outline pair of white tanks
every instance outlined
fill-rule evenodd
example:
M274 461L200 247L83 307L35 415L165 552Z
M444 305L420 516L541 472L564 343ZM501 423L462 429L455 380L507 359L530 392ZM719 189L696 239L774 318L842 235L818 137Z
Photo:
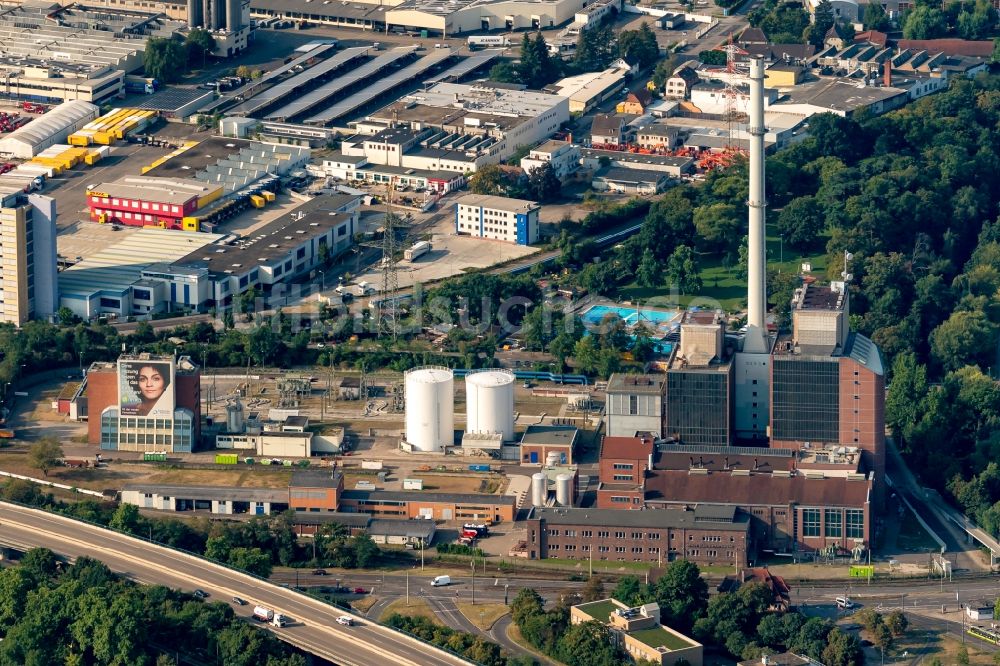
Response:
M405 441L417 452L443 452L444 447L454 445L454 374L449 368L432 366L413 369L405 373ZM469 373L465 378L467 410L466 433L501 433L504 441L514 441L514 374L507 370L483 370Z
M558 473L555 478L555 498L557 506L573 506L573 475L566 473ZM532 475L531 482L531 493L532 505L536 507L545 507L548 499L548 476L541 471Z

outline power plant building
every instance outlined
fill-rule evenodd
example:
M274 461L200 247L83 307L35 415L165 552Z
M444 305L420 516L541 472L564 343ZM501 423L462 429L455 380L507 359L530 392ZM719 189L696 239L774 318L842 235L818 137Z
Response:
M665 377L661 375L640 375L615 373L608 381L606 408L607 435L617 437L634 437L638 433L651 433L658 438L663 436L665 401Z

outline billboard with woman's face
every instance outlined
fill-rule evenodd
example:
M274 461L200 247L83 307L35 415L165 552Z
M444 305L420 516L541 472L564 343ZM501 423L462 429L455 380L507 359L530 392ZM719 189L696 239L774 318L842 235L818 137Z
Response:
M162 418L172 418L175 404L174 393L174 364L168 361L119 360L118 365L119 397L119 412L121 416L146 416Z

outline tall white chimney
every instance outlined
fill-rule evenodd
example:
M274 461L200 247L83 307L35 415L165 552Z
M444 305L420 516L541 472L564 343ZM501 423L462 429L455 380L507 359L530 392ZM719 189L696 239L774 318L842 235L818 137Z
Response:
M748 329L745 337L742 351L750 353L767 353L766 304L765 203L764 120L764 63L762 58L753 58L750 63L749 153L749 188L748 203L749 213L748 266Z

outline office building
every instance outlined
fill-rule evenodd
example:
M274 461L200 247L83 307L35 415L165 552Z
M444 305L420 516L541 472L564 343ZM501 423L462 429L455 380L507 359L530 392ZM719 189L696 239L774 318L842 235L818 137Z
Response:
M196 230L190 223L185 227L184 218L192 218L196 212L222 196L224 190L221 186L204 183L198 180L147 176L127 176L116 181L89 186L86 195L91 221L118 223L130 226L156 226L162 228Z
M499 196L468 194L456 200L456 234L469 235L476 237L503 241L523 245L529 245L538 242L540 205L536 202Z
M56 203L52 198L34 194L17 193L5 196L0 203L0 259L2 263L0 270L0 321L20 325L33 318L52 318L58 308L57 260L56 245Z
M137 355L123 355L115 362L100 362L92 364L87 372L84 393L87 399L88 425L88 443L98 445L102 450L191 452L199 445L201 415L200 370L188 357L158 356L144 353Z
M674 666L681 663L690 666L703 666L703 645L684 635L660 623L660 606L655 602L632 608L613 598L573 605L570 610L570 623L574 625L591 621L601 622L610 629L612 640L635 660L659 666Z
M566 180L576 171L580 168L580 147L568 141L551 139L530 150L528 155L520 160L521 169L529 174L534 170L548 163L552 168L554 173L561 180Z

